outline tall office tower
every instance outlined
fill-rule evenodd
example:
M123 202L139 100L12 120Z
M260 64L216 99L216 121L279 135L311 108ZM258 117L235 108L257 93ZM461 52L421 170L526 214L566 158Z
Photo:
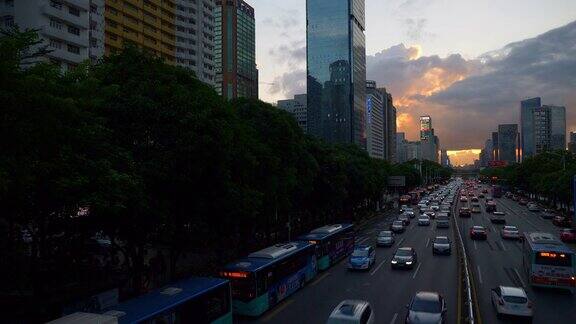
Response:
M500 160L499 151L500 150L499 143L498 132L492 132L492 157L494 161L498 161Z
M431 161L438 162L438 144L439 140L437 138L434 134L434 130L432 127L432 120L430 116L420 116L420 131L421 151L422 159Z
M421 141L407 141L406 144L406 157L407 161L418 160L422 160L422 158Z
M384 93L377 89L375 81L366 81L366 122L367 144L367 150L370 156L375 158L384 159L386 155L387 148L385 140L386 138L384 122L386 124L384 108L385 110L385 100L387 100Z
M315 0L306 2L307 28L307 81L309 133L333 143L354 143L366 149L366 131L365 127L366 111L366 95L365 86L366 78L365 55L365 5L364 0Z
M175 44L175 56L176 64L187 68L195 72L198 79L210 85L214 85L215 79L215 67L214 58L215 36L214 38L215 24L214 11L215 7L214 0L193 1L187 0L173 0L175 4L175 35L176 39Z
M568 144L568 149L571 153L576 154L576 132L570 132L570 140Z
M554 150L566 150L566 107L547 105L540 106L540 98L534 98L521 102L521 122L522 154L522 159L547 151Z
M486 139L484 149L486 156L485 155L486 162L495 160L494 159L493 156L493 144L492 139ZM487 166L487 163L486 164Z
M521 155L522 159L536 154L535 145L534 115L534 109L541 107L541 99L542 98L538 97L533 98L521 101L520 110L520 116L521 122L520 126L521 138Z
M503 124L498 126L498 136L499 156L499 160L505 161L509 164L517 162L517 146L518 124Z
M449 158L446 149L441 149L441 153L440 164L445 167L449 167Z
M103 16L104 0L6 0L0 2L0 29L9 28L16 25L22 30L29 29L37 29L39 37L44 43L39 46L48 45L49 52L39 60L48 61L60 66L62 70L66 71L75 67L80 63L86 60L96 60L103 56L104 42L104 20Z
M292 114L301 128L306 134L307 128L307 94L299 94L294 96L294 99L281 100L277 101L277 107L286 111Z
M432 136L433 136L432 125L432 121L430 116L420 116L420 140L424 140Z
M397 110L393 103L393 99L391 94L387 92L386 111L386 118L387 126L386 130L387 134L386 133L387 160L392 163L397 163L396 150L396 145L397 123L396 121L397 117Z
M405 133L403 132L398 132L396 135L396 154L397 162L399 163L403 163L407 161L407 153L406 149L407 141L405 137Z
M215 19L215 55L216 77L216 88L219 94L228 99L243 97L250 98L258 98L258 72L255 59L255 13L253 8L243 0L216 0Z
M434 161L438 163L440 162L440 149L439 151L440 146L440 142L439 137L435 135L434 138L434 146L435 144L434 151L434 155L435 159Z
M480 153L479 154L480 167L487 167L488 165L488 155L486 149L481 149Z

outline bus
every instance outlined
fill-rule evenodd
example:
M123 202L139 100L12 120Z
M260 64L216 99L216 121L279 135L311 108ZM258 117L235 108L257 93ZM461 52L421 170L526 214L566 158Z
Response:
M77 312L48 323L55 324L120 324L153 323L174 324L187 323L210 324L232 324L231 289L229 281L221 278L208 278L192 277L166 286L143 295L126 301L106 309L100 314Z
M565 289L574 294L575 289L575 266L576 262L573 251L563 243L551 234L539 232L524 233L523 240L522 253L523 267L529 282L532 286Z
M327 225L313 230L309 233L301 236L296 239L299 241L307 241L316 246L316 254L318 266L318 270L323 271L327 269L343 258L351 254L353 251L355 240L355 232L352 224L335 224L331 225Z
M225 324L232 324L231 293L230 281L219 278L208 278L192 277L174 283L106 309L103 315L110 315L118 317L118 324L155 323L175 324L180 323Z
M297 241L282 244L278 244L250 254L246 257L226 265L220 273L221 276L230 280L232 288L232 307L235 314L257 317L283 300L302 287L316 276L317 270L317 261L314 245L308 242Z
M492 197L495 198L501 198L502 196L502 191L503 191L501 186L499 185L493 185L492 188Z
M421 196L421 191L410 191L409 194L411 198L411 204L413 205L417 205L419 203Z

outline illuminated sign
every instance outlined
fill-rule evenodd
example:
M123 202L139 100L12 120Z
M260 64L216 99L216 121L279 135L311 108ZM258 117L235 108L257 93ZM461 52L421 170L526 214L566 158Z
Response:
M429 116L421 116L420 119L420 132L421 140L425 140L429 138L431 135L431 117Z
M542 257L547 258L564 258L567 256L564 254L559 254L551 252L541 252L538 254Z
M221 276L225 277L234 278L247 278L248 276L248 274L244 272L220 272Z

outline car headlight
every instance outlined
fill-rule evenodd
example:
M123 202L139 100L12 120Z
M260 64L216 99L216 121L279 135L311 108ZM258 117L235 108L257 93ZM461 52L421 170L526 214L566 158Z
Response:
M396 260L392 260L391 263L393 264L397 264L397 261Z
M407 261L406 263L407 265L411 265L412 263L412 261Z

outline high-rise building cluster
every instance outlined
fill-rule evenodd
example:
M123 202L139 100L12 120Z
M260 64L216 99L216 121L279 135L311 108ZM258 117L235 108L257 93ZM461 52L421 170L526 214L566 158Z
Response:
M0 28L5 29L17 26L21 29L36 29L50 52L42 59L58 65L65 71L72 69L85 60L96 61L104 56L120 51L128 43L134 44L163 59L168 63L185 67L194 72L198 79L213 86L227 98L258 96L258 74L255 61L255 42L254 9L242 0L34 0L0 0Z
M420 117L420 125L419 140L415 141L408 141L405 136L405 133L398 133L396 143L397 161L400 163L413 160L426 160L435 162L447 167L452 166L446 149L441 149L439 137L436 135L432 126L432 120L431 116L426 115Z
M481 167L498 167L520 162L524 159L546 151L562 150L566 150L566 107L547 105L542 105L540 97L520 101L520 125L516 124L504 124L498 125L498 131L492 133L491 138L486 140L484 148L481 151L479 161ZM571 134L571 143L574 140Z

